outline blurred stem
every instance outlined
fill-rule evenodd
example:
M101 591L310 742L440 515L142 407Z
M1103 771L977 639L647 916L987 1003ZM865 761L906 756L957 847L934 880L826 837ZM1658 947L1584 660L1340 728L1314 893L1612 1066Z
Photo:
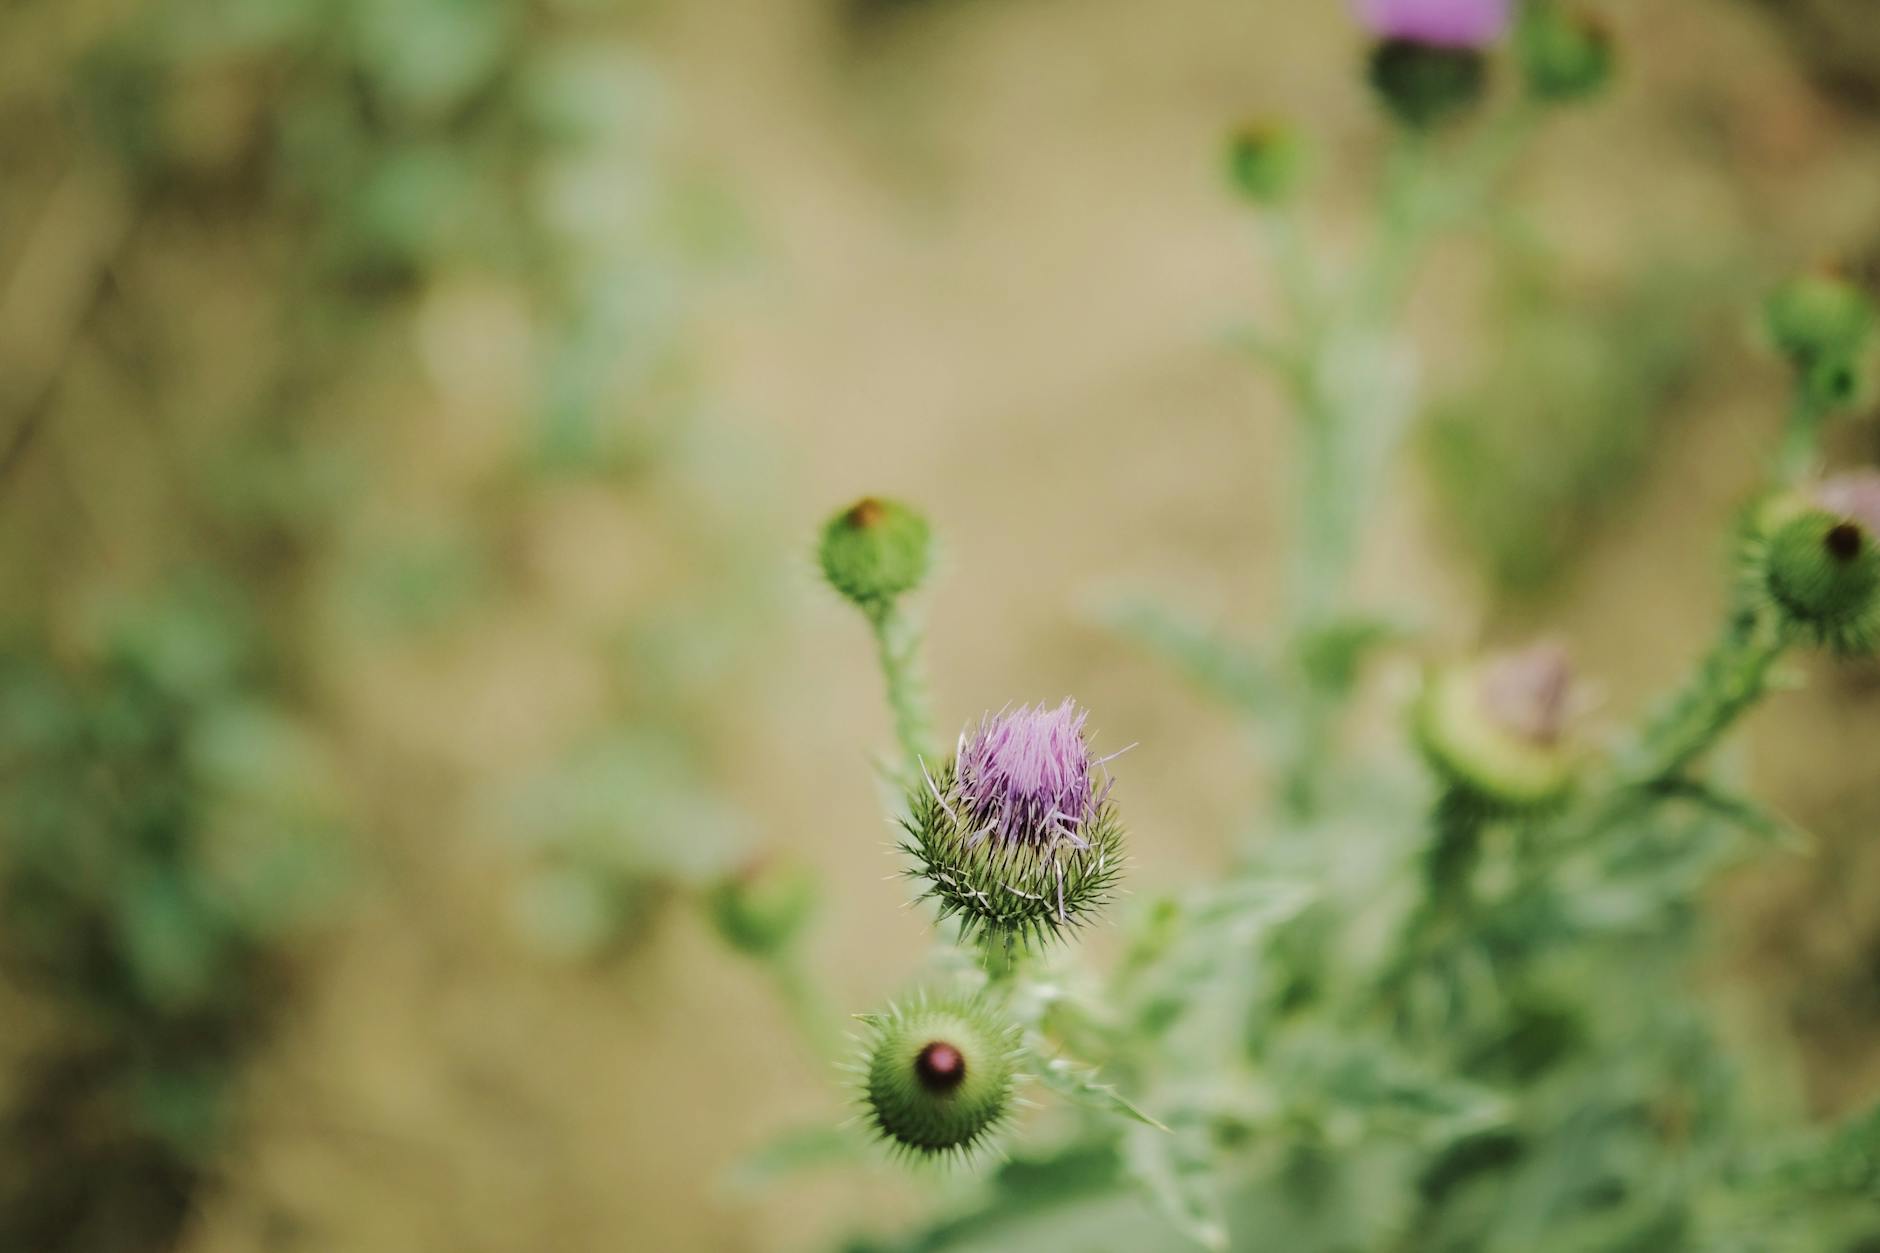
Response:
M1648 786L1675 777L1712 747L1767 692L1773 668L1791 641L1773 614L1746 607L1735 614L1684 688L1643 731L1636 764L1625 773L1628 787Z
M1817 466L1822 428L1831 411L1831 406L1823 402L1804 374L1797 381L1777 465L1778 481L1784 485L1793 485L1809 477Z
M1428 901L1439 910L1466 906L1476 865L1480 857L1485 815L1480 803L1452 788L1439 797L1431 818L1432 833L1424 864Z
M978 941L982 956L982 964L987 976L987 989L994 990L1013 984L1017 979L1025 963L1026 951L1022 946L1003 936L996 936L989 932L981 932Z
M922 776L923 763L935 757L932 744L932 714L920 672L919 657L921 638L912 621L895 604L888 604L869 614L897 739L902 752L904 781L910 786Z
M809 971L798 945L788 945L767 958L765 962L780 1000L794 1028L814 1057L825 1058L838 1056L844 1041L835 1026L837 1018Z
M1412 975L1444 944L1453 942L1462 925L1462 916L1471 908L1471 884L1480 856L1488 816L1480 803L1451 787L1440 796L1430 816L1430 839L1423 856L1424 895L1405 922L1400 940L1393 948L1394 954L1380 976L1379 985L1386 1001L1402 993Z

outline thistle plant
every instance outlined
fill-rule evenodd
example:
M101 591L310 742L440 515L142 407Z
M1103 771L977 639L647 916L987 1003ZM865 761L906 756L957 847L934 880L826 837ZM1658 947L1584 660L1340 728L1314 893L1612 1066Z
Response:
M1227 176L1270 235L1286 318L1241 337L1294 402L1301 465L1291 601L1276 638L1254 643L1205 629L1152 599L1129 602L1114 621L1248 721L1272 802L1248 823L1254 837L1205 882L1121 909L1122 952L1107 970L1089 971L1068 939L1111 895L1121 850L1108 783L1075 703L1009 707L968 727L948 760L905 733L898 856L943 937L937 999L865 1019L861 1120L905 1157L979 1149L996 1126L1011 1161L924 1230L848 1246L874 1249L1282 1249L1292 1253L1581 1253L1595 1249L1850 1252L1880 1241L1876 1116L1819 1125L1741 1077L1769 1061L1726 1044L1689 977L1702 935L1702 894L1721 868L1802 838L1713 764L1717 748L1780 683L1782 660L1805 648L1865 657L1880 639L1880 480L1871 469L1820 475L1822 417L1845 407L1872 340L1863 294L1816 278L1777 294L1769 329L1793 368L1797 409L1762 496L1737 528L1716 642L1635 728L1602 727L1562 643L1466 655L1430 665L1391 750L1351 749L1338 731L1380 654L1408 646L1402 609L1362 606L1350 575L1385 466L1415 408L1416 361L1400 322L1417 262L1437 235L1490 213L1503 172L1556 105L1594 100L1617 65L1613 40L1596 18L1566 8L1479 0L1368 0L1357 7L1392 136L1373 246L1350 268L1317 254L1298 214L1306 145L1281 122L1242 128L1228 143ZM896 728L933 725L910 650L881 650ZM1084 1107L1079 1118L1009 1119L1005 1075L1021 1070ZM1469 129L1511 27L1525 90L1474 137ZM925 564L878 596L831 570L832 584L875 621L916 592ZM989 1056L998 1099L948 1104L973 1083L975 1055ZM872 510L848 511L824 534L847 544Z

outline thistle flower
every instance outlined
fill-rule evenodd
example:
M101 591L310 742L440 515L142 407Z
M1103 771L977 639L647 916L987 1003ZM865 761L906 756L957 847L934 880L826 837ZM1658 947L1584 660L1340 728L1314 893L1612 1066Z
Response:
M1093 758L1084 734L1087 714L1068 699L1058 707L1021 707L988 716L960 739L955 760L923 775L910 794L903 849L918 863L909 875L926 881L925 897L939 901L941 918L959 916L963 935L1002 936L1008 946L1027 939L1041 940L1082 924L1107 900L1121 871L1123 831L1109 799L1110 780L1097 778L1110 757Z
M1484 91L1486 76L1485 50L1504 35L1510 21L1510 0L1356 0L1357 18L1378 40L1371 53L1368 77L1384 102L1402 123L1424 129L1476 103Z
M926 519L906 506L890 500L868 497L835 515L824 525L817 559L827 581L841 595L872 616L885 612L896 599L920 585L930 565L931 533Z
M1489 808L1506 811L1529 811L1556 803L1571 789L1579 758L1568 732L1575 701L1572 661L1559 643L1542 642L1517 652L1502 654L1473 665L1453 666L1432 674L1413 715L1413 729L1424 756L1449 785Z
M1020 1043L1019 1027L1004 1022L982 999L952 998L930 1001L924 996L908 1007L891 1006L885 1014L861 1016L869 1031L857 1066L863 1119L898 1156L929 1159L970 1156L998 1131L1012 1108Z
M1784 620L1822 644L1846 655L1865 654L1880 644L1880 471L1869 470L1827 479L1806 490L1781 494L1762 508L1753 524L1746 562L1752 593L1772 605Z
M1510 25L1511 0L1356 0L1357 19L1379 40L1398 40L1435 48L1482 50L1500 39Z

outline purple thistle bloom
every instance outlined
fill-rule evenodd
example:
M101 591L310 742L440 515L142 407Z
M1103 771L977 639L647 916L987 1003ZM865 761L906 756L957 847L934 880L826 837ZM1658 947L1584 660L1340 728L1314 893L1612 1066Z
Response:
M956 758L932 771L924 768L901 824L909 839L900 846L918 863L908 874L928 883L924 896L938 900L941 918L959 916L963 936L998 936L1008 946L1058 935L1087 921L1108 898L1122 870L1124 833L1109 796L1111 782L1102 767L1120 753L1093 758L1085 734L1086 713L1068 698L1061 705L1009 708L988 716L960 736Z
M1864 470L1836 475L1815 485L1813 496L1818 507L1832 513L1838 514L1858 524L1872 535L1880 538L1880 471Z
M1562 644L1544 640L1525 649L1493 658L1479 671L1478 690L1484 711L1503 729L1535 745L1552 746L1562 738L1570 714L1574 673L1571 659Z
M1078 848L1086 846L1080 832L1085 819L1104 799L1092 786L1093 761L1082 731L1088 715L1068 699L1055 709L1025 706L985 718L970 737L962 736L957 763L957 792L973 830L972 843L989 837L998 845L1049 849L1063 842Z
M1377 39L1402 40L1439 48L1479 49L1495 42L1504 34L1511 20L1511 0L1354 0L1358 19Z

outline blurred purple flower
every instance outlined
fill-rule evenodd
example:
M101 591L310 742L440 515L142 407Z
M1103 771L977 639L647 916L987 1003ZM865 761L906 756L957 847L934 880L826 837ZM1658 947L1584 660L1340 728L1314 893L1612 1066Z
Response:
M1000 845L1049 848L1064 843L1083 848L1082 825L1104 799L1093 787L1093 769L1109 758L1093 760L1082 731L1088 714L1068 699L1056 708L1022 707L985 718L970 736L962 736L957 765L957 790L967 812L962 818L974 831L973 842L989 837Z
M1488 661L1479 672L1479 691L1483 709L1501 728L1533 744L1550 747L1560 740L1569 717L1574 675L1571 659L1562 644L1545 640L1517 652L1503 654Z
M1512 0L1354 0L1358 20L1379 39L1409 41L1430 46L1449 48L1482 48L1501 38L1510 23Z
M1880 538L1880 471L1863 470L1836 475L1817 484L1813 492L1815 503L1822 509L1842 516L1858 524L1872 535Z

